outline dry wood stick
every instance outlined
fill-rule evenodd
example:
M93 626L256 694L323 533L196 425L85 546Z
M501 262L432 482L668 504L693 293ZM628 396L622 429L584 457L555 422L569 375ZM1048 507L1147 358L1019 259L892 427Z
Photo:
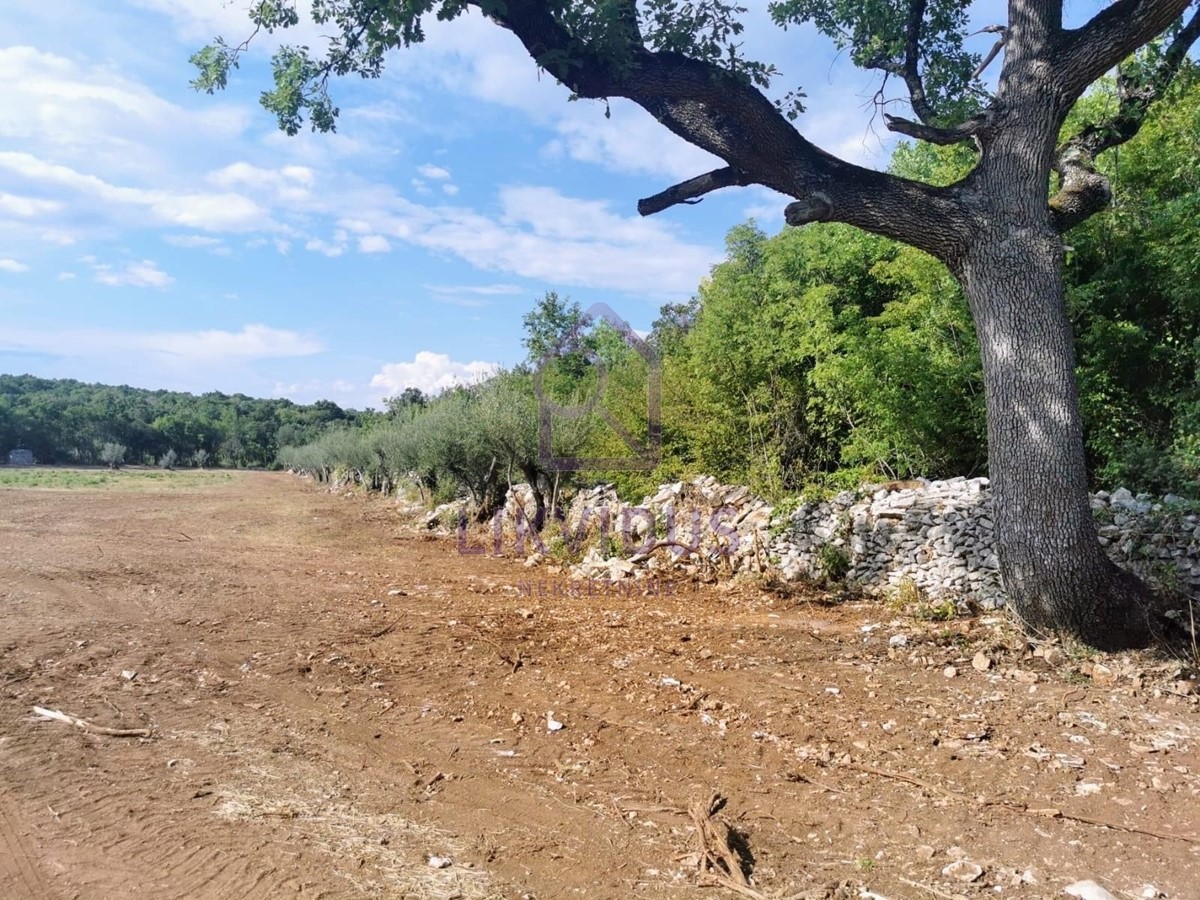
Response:
M730 845L729 827L715 821L714 816L724 805L725 799L715 792L708 799L692 804L689 808L689 813L697 830L698 847L700 855L699 866L701 875L709 877L748 896L763 896L757 892L747 893L738 889L750 887L741 867L741 861ZM715 873L707 873L710 865ZM718 831L718 823L723 831Z
M55 710L51 710L35 706L32 712L40 718L73 725L89 732L101 735L115 737L150 737L152 733L150 729L118 729L95 725L85 720Z
M998 808L1022 815L1040 818L1055 818L1135 834L1153 837L1162 840L1172 840L1200 846L1200 839L1185 835L1172 834L1152 829L1122 824L1081 815L1067 813L1055 808L1045 809L1032 808L1027 805L994 799L980 800L902 773L892 772L860 764L844 763L846 767L862 772L911 784L958 801L985 807Z

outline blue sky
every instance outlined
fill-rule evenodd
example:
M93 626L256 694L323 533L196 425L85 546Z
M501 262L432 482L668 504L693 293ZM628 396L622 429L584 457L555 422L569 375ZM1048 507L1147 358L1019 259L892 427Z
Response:
M769 230L780 226L785 199L761 189L733 189L647 219L636 216L635 200L714 167L715 160L677 139L632 104L569 103L565 90L538 72L511 35L476 16L430 26L427 44L395 55L383 80L339 82L334 95L342 111L338 134L285 136L258 105L273 39L258 42L224 95L193 94L188 55L217 34L239 39L248 32L244 0L6 0L0 37L0 371L193 391L219 390L362 407L411 385L430 391L522 360L520 318L547 289L589 304L604 301L640 330L648 329L662 303L687 299L720 256L725 230L753 215ZM800 129L825 149L868 165L885 166L891 143L881 126L870 127L875 78L839 60L833 46L806 29L780 31L769 24L762 4L753 4L746 36L750 56L777 63L779 93L800 85L810 96ZM310 25L285 38L300 44L320 40ZM1000 18L993 3L978 20Z

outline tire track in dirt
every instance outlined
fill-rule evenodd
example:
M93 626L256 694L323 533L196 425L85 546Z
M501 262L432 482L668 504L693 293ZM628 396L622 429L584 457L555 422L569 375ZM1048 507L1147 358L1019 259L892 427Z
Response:
M52 891L40 872L36 854L28 840L24 837L20 818L11 810L7 792L0 794L0 895L9 900L52 900L58 895Z
M33 746L18 746L6 779L18 785L0 805L0 834L14 851L0 856L0 871L7 856L16 862L7 863L17 890L0 892L6 900L26 896L34 900L56 897L29 861L36 858L12 824L13 814L5 812L14 796L20 807L46 820L42 843L54 845L54 859L63 879L89 898L161 898L165 900L224 900L231 897L264 900L286 895L302 898L361 896L351 892L330 891L330 886L306 887L278 866L280 846L272 848L274 841L253 829L213 818L204 830L196 829L195 806L184 783L174 797L152 782L149 767L162 762L153 758L165 744L123 748L104 745L88 749L89 736L66 733L60 737L65 749L42 755L37 768L53 770L55 778L17 781L12 770L32 769ZM77 758L81 750L87 756L103 756L89 767Z

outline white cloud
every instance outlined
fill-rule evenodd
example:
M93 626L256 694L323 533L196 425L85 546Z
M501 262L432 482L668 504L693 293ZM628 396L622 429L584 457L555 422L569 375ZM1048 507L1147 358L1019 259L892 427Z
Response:
M748 205L743 208L743 216L755 219L759 227L770 233L784 226L784 218L783 211L792 198L765 187L755 186L747 192Z
M500 368L497 364L480 361L456 362L449 355L430 351L419 351L411 362L387 363L371 378L370 387L378 392L380 397L396 395L409 387L415 387L428 394L435 394L460 384L472 384L483 380L496 372Z
M358 245L359 252L368 254L375 253L385 253L391 251L391 245L385 237L375 234L370 235L365 235L359 238Z
M0 58L0 85L22 92L18 112L0 110L0 137L7 127L18 139L0 154L0 210L38 220L43 240L63 243L151 227L191 232L162 235L173 246L230 253L221 235L246 233L246 247L273 245L286 254L293 244L334 258L354 247L365 253L384 253L401 242L462 260L479 269L552 282L657 295L689 293L719 255L719 248L696 245L669 223L615 215L604 202L567 197L551 187L517 186L501 190L492 209L454 205L458 189L448 165L428 162L416 167L416 183L430 195L420 203L401 196L391 183L370 181L371 167L332 167L327 153L308 156L303 149L319 140L305 134L292 141L271 131L266 143L246 143L242 107L224 107L211 135L205 132L213 100L203 98L182 108L110 67L99 67L26 47ZM706 155L693 151L633 104L617 104L609 121L599 104L567 104L566 91L538 73L519 43L473 13L447 26L430 22L430 44L396 56L398 72L423 71L415 83L448 85L463 95L518 110L557 135L557 153L624 171L691 177L708 164ZM181 31L232 34L247 21L244 8L224 8L221 0L133 0L138 6L171 16ZM161 286L166 275L109 270L98 274L104 282ZM92 160L83 138L91 128L107 142L103 159ZM353 236L329 238L327 229L354 221ZM52 129L32 130L23 123L40 117L59 123ZM104 111L103 119L92 121L77 105ZM36 84L21 88L21 72L34 72ZM448 63L444 71L431 71L426 64L434 58ZM78 111L79 128L67 127Z
M57 280L62 282L75 280L77 277L75 272L63 271L57 276Z
M250 122L251 110L216 101L189 110L167 101L146 86L121 75L111 66L89 65L29 46L0 47L0 89L6 100L0 108L0 135L10 144L20 140L39 152L52 147L57 158L68 158L94 165L99 163L131 173L162 166L162 146L187 142L189 137L203 135L204 139L238 136Z
M319 340L288 330L275 329L261 324L249 324L236 331L214 330L163 332L141 332L92 328L70 329L6 329L0 337L0 349L44 353L84 359L106 359L134 354L155 356L159 361L186 366L247 362L257 360L306 356L324 351L324 346Z
M20 196L0 192L0 213L22 218L35 218L51 214L62 209L63 204L56 201Z
M606 202L568 197L550 187L526 186L505 188L499 193L500 212L492 217L461 206L422 206L399 196L384 186L375 185L366 190L339 192L341 208L353 211L337 224L359 236L379 234L428 249L453 254L479 269L504 272L552 283L587 286L662 296L691 292L720 256L719 249L685 242L667 221L616 215Z
M98 283L113 287L165 288L174 283L175 279L160 269L154 261L146 260L126 264L116 269L110 264L95 262L89 258L85 258L93 268L94 278Z
M310 167L290 165L274 170L255 166L245 162L236 162L210 174L207 179L216 186L227 189L242 187L272 192L280 201L304 201L317 180L314 172Z
M167 333L145 336L144 343L156 352L195 362L239 361L305 356L321 352L324 348L321 342L293 331L276 329L260 324L250 324L235 332L219 330Z
M4 272L17 274L29 271L29 266L11 258L0 258L0 272Z
M502 295L512 295L524 293L524 289L514 285L503 284L467 286L436 286L426 285L436 302L471 309L479 309L492 305L491 297Z
M490 296L495 295L513 295L525 293L525 289L517 285L502 283L498 284L476 285L463 286L459 285L425 285L426 289L435 294L473 294Z
M186 249L204 249L219 255L228 255L230 250L221 239L209 235L187 234L168 234L163 237L164 241L173 246Z
M721 160L676 136L638 106L628 101L612 100L611 118L606 118L599 103L565 103L553 127L560 137L546 144L545 153L552 158L565 155L576 161L596 164L606 169L682 180L696 176L722 165Z
M392 65L416 78L435 79L441 86L459 94L518 111L559 135L546 146L547 154L600 165L610 170L680 179L694 177L720 164L716 158L678 138L631 101L613 100L609 106L599 102L568 103L569 91L537 68L518 40L473 11L450 22L429 22L427 43L398 56Z
M205 42L219 35L237 43L249 36L253 28L248 15L247 3L226 0L130 0L133 6L170 17L178 34L186 43ZM323 33L327 30L313 24L310 13L311 0L300 0L295 5L300 15L300 22L295 28L281 29L273 34L263 33L256 36L251 48L253 52L267 53L283 43L305 44L319 49L325 41Z
M320 239L313 238L307 241L305 245L305 249L311 252L320 253L328 257L333 258L341 256L345 251L344 244L327 242Z
M337 397L342 406L352 399L351 395L358 395L361 389L356 385L343 379L337 379L331 382L315 379L301 382L276 382L271 391L271 396L286 398L298 403L309 404L319 400Z
M80 198L91 199L110 213L122 208L143 220L147 213L160 223L185 226L203 230L236 231L267 227L270 223L263 209L253 201L237 193L213 193L179 192L114 185L97 176L83 173L67 166L47 162L25 152L0 152L0 172L7 171L18 175L21 179L63 189Z
M567 197L551 187L511 187L501 191L502 214L496 221L472 214L457 216L417 236L418 243L453 251L480 268L507 271L553 283L573 284L655 294L691 292L719 256L716 250L682 242L667 223L636 217L623 217L613 213L606 202Z
M69 246L75 244L78 239L76 235L68 231L61 229L51 228L53 229L43 229L39 234L40 239L46 242L56 244L60 246Z

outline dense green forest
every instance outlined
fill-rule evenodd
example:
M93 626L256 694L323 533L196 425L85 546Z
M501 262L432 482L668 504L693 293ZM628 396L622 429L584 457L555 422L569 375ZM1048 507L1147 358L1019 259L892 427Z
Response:
M589 472L589 478L609 477L633 498L656 483L706 472L774 497L815 484L838 486L879 479L983 473L987 462L982 379L976 339L964 297L948 270L917 250L841 225L811 225L769 237L751 221L729 231L726 256L689 303L665 306L648 339L662 363L662 460L652 472ZM1179 80L1133 141L1098 160L1114 184L1114 208L1070 233L1066 270L1090 466L1096 484L1196 495L1200 461L1200 81L1193 66ZM352 429L332 428L315 442L281 449L283 463L328 478L339 472L378 489L413 480L429 498L471 496L485 515L514 479L534 483L541 503L552 504L567 475L545 471L538 462L537 382L558 402L584 401L605 377L604 403L631 434L646 434L646 364L611 327L588 321L575 303L550 293L525 318L528 361L484 384L392 405L389 415ZM950 184L971 167L973 148L902 144L891 162L894 173ZM617 431L594 413L571 421L555 432L556 454L592 457L617 456L622 448ZM1111 111L1117 102L1111 85L1102 85L1079 104L1066 128L1073 131ZM537 375L537 365L556 347L563 351Z
M9 449L30 449L39 464L157 464L187 466L267 467L275 465L279 447L310 442L334 424L349 427L360 425L364 414L344 410L326 400L304 407L283 399L259 400L240 395L210 393L202 395L87 384L71 380L51 380L25 376L0 375L0 459L6 459Z
M354 413L327 402L306 406L217 394L199 396L0 376L0 448L26 446L43 462L102 462L119 447L127 460L255 466L282 465L383 490L410 483L429 501L468 495L486 515L516 480L533 484L544 507L575 479L609 478L633 498L657 483L703 472L746 484L770 498L816 485L849 486L875 479L982 474L987 464L980 358L969 312L956 282L941 264L917 250L840 225L812 225L769 236L750 221L729 231L725 256L688 303L664 306L648 338L661 376L662 457L653 471L565 473L548 472L539 461L538 391L558 404L584 404L602 389L602 405L628 433L646 435L649 364L605 321L592 322L571 299L547 293L525 317L527 362L479 384L428 398L413 388L388 401L387 413ZM1134 140L1098 160L1114 183L1114 208L1071 232L1066 269L1092 478L1101 485L1196 495L1200 454L1200 81L1193 67L1183 74ZM555 420L556 455L602 458L628 454L617 429L595 410L579 418ZM894 173L949 184L970 168L972 148L902 145L891 160ZM1109 112L1117 100L1104 85L1080 103L1067 129Z

